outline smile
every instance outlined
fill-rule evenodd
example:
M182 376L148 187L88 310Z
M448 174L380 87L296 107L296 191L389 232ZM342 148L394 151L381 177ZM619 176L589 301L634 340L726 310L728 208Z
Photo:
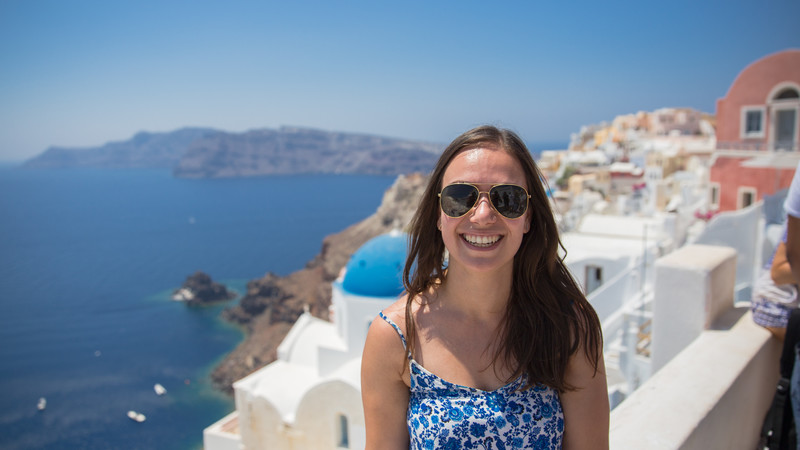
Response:
M489 247L493 245L499 241L502 237L501 235L487 236L482 236L462 234L462 238L467 242L472 245L478 247Z

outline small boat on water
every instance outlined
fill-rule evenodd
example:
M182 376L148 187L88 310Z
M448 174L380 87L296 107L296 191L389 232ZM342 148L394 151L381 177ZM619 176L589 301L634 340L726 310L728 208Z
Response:
M127 416L132 420L140 423L145 421L146 420L146 416L144 414L138 413L132 410L131 410L127 412Z
M156 394L160 396L165 394L167 391L161 384L157 383L154 386L154 390Z
M41 397L38 402L37 405L38 410L43 411L46 407L46 399L43 397Z

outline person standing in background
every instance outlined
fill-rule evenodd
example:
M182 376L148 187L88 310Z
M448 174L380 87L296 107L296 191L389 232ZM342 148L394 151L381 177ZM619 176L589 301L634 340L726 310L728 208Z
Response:
M795 280L786 254L786 229L771 258L763 269L753 288L753 293L751 301L751 309L754 322L768 330L781 341L785 339L788 321L792 311L798 306L798 293Z
M784 209L787 215L786 255L788 261L791 268L792 275L795 280L800 280L800 164L798 164L784 204Z
M787 215L786 255L794 280L800 280L800 162L795 171L787 197L784 204L784 209ZM800 358L796 342L790 342L793 346L794 365L791 376L790 394L796 429L800 430ZM797 341L796 332L790 328L787 332L786 340ZM790 324L794 324L794 318L791 318ZM792 314L797 314L797 309Z

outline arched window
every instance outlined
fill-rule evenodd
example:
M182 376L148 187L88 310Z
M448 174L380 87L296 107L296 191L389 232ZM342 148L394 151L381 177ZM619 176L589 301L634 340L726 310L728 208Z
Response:
M774 100L796 99L800 98L800 94L795 88L787 87L778 92L774 97Z
M770 126L769 135L774 149L782 151L798 151L798 117L800 114L800 91L797 85L778 85L773 91L774 93L770 102Z

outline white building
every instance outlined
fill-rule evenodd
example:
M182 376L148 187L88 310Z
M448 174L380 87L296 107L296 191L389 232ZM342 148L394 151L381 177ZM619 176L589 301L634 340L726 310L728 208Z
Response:
M369 240L352 256L342 276L333 284L331 313L332 323L316 318L306 312L300 317L279 347L277 361L234 383L236 411L204 430L204 450L272 449L327 449L364 448L365 434L360 385L361 354L369 325L379 312L393 303L403 290L401 276L407 253L407 236L398 231Z

